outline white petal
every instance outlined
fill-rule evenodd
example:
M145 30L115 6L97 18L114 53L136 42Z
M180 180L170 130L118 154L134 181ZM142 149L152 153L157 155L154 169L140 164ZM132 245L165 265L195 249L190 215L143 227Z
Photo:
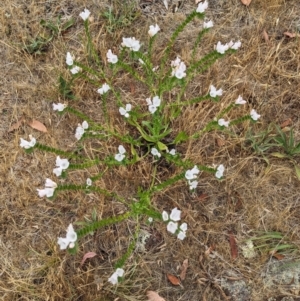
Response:
M178 239L183 240L185 239L186 235L187 234L183 231L180 231L177 236Z
M61 103L55 104L54 102L53 104L53 108L54 112L55 110L59 111L63 111L66 107L66 105Z
M119 153L114 156L115 160L118 160L116 161L121 162L125 157L125 155Z
M87 20L90 14L90 11L89 10L85 8L84 11L79 14L79 15L84 21Z
M92 184L92 180L89 178L87 178L86 182L87 186L91 186Z
M187 231L187 223L182 223L180 227L181 230L183 231Z
M71 52L67 52L66 57L66 64L70 66L74 65L73 64L73 59L71 54L69 53Z
M176 208L172 209L170 216L170 219L174 221L179 221L179 219L180 221L181 211Z
M163 211L162 214L163 221L168 221L169 219L168 213L165 211Z
M87 121L83 121L82 126L83 129L88 129L89 126L88 125Z
M59 246L60 244L60 249L63 250L67 249L67 248L69 244L69 240L66 238L59 237L57 243L58 241Z
M124 147L122 146L124 145L119 145L118 149L120 154L122 154L126 153L126 151Z
M53 172L57 177L61 176L63 169L59 167L57 168L55 168L54 167Z
M153 105L157 107L160 106L161 102L160 98L158 96L154 96L152 101Z
M116 273L117 276L122 277L124 274L124 269L120 268L117 268L115 273Z
M66 238L71 242L75 242L77 239L77 233L75 232L73 227L72 224L70 224L67 229L67 233Z
M125 108L127 112L130 112L132 108L132 105L130 104L126 104L126 107Z
M235 102L235 104L237 104L241 105L246 104L246 100L244 100L239 94L239 96Z
M45 185L45 187L52 188L56 188L57 186L57 184L55 182L48 178L46 178Z
M118 275L115 273L111 274L113 275L107 280L110 282L114 285L118 283Z
M173 223L175 222L170 221L167 226L167 230L173 234L177 231L178 227L178 223Z

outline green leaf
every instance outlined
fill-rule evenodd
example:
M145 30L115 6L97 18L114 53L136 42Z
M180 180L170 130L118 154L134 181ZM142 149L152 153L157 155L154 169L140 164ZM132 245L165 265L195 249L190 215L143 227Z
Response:
M189 136L183 131L179 133L174 140L174 143L177 144L184 141L188 140Z
M300 167L299 166L295 164L294 166L295 168L296 175L299 181L300 179Z
M288 158L288 156L284 154L277 152L271 153L272 156L279 158Z
M158 149L161 151L169 149L168 148L165 144L159 141L157 143Z

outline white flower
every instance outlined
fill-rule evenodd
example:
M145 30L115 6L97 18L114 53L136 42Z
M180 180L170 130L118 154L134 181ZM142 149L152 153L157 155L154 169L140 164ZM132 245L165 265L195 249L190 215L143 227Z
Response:
M80 140L84 133L87 128L88 130L88 124L85 120L82 124L78 124L78 127L77 125L75 136L77 140Z
M188 170L186 171L185 176L186 179L189 180L195 179L197 176L198 173L199 175L199 170L197 166L196 165L192 168L194 169Z
M108 62L114 64L118 62L118 59L117 55L113 54L111 50L112 49L109 49L106 55L107 57Z
M150 25L148 33L150 37L152 37L157 34L158 31L160 31L160 27L156 24L157 25L152 26L154 25Z
M61 159L60 156L57 156L56 161L56 167L58 168L53 169L53 173L55 173L57 177L61 175L63 170L65 170L69 167L69 163L68 159Z
M186 72L186 66L184 62L178 57L173 61L171 61L172 72L172 76L174 76L179 79L181 79L186 76L185 70Z
M148 220L149 223L152 223L153 222L153 218L151 217L149 217Z
M217 44L216 49L217 52L221 54L223 54L228 50L229 46L228 44L222 45L224 44L221 44L220 40Z
M176 209L178 208L173 208L175 209L172 209L170 216L170 219L174 221L179 221L180 219L181 214L181 210Z
M186 237L187 225L188 224L184 223L182 224L181 224L180 228L179 226L180 231L177 236L178 239L182 240Z
M228 127L230 122L231 121L226 121L222 118L218 120L218 124L221 126L223 126Z
M173 234L175 233L178 228L178 223L176 223L172 221L170 221L167 226L167 230Z
M151 154L154 156L156 156L160 158L161 156L160 152L155 148L152 148L151 150Z
M235 50L239 49L241 46L241 41L238 41L234 43L235 42L230 41L228 44L228 47Z
M56 111L56 110L61 112L62 111L68 106L65 104L59 103L57 104L53 103L53 110Z
M176 154L176 150L175 149L171 149L170 152L168 148L166 151L166 152L173 156L177 155Z
M73 58L71 54L69 53L71 52L67 52L66 57L66 64L70 66L74 65L73 64Z
M123 41L121 45L124 47L130 48L130 50L135 51L135 52L139 50L141 45L140 46L140 42L133 37L134 38L123 38Z
M120 162L125 158L125 155L124 155L126 152L125 148L121 145L120 144L118 148L119 152L119 153L115 155L114 159L115 157L115 161L116 160Z
M257 113L253 108L250 113L251 118L255 121L257 121L261 116L261 115Z
M84 11L79 14L79 15L84 21L87 20L90 15L90 11L89 10L85 8Z
M73 248L77 239L77 233L75 232L73 227L72 224L70 224L67 229L67 233L65 238L61 237L58 238L58 244L60 245L60 249L63 250L67 248L68 246L71 248Z
M209 93L211 97L215 98L217 96L221 96L223 92L223 90L221 89L217 90L215 86L211 85L210 88L210 93Z
M70 68L70 72L73 74L76 74L80 72L82 70L79 66L74 66L71 70Z
M139 57L138 62L139 60L140 64L144 65L146 63L141 59Z
M92 180L89 178L87 178L86 183L87 186L91 186L92 184Z
M169 219L168 213L165 211L163 211L162 214L163 221L168 221Z
M225 170L225 169L223 164L219 165L217 168L217 173L216 171L215 175L219 180L222 176L223 178L223 174Z
M196 189L198 185L198 181L195 180L191 181L190 180L188 181L189 185L189 189L191 190Z
M104 83L101 88L100 88L96 91L101 95L102 95L107 92L110 88L110 86L108 84Z
M20 146L23 148L28 149L34 147L36 143L36 139L31 135L29 135L30 141L25 140L22 138L20 138Z
M126 104L125 109L122 107L119 108L119 110L120 114L127 118L129 117L129 112L130 112L132 107L131 104Z
M146 101L147 102L149 111L153 114L157 109L160 106L161 102L160 98L158 96L154 96L152 101L151 102L151 98L147 98Z
M204 11L208 8L208 4L207 0L203 1L205 2L200 2L198 5L196 12L200 13L204 13Z
M235 100L235 104L240 105L246 104L246 100L245 100L239 95L236 101Z
M203 24L203 28L206 29L213 27L213 21L209 20L211 21L205 22Z
M46 178L45 184L45 188L43 189L37 189L38 193L38 195L41 197L45 197L43 196L49 197L49 198L53 196L55 189L57 186L57 184L55 182L48 178Z
M118 277L122 277L124 274L124 270L121 268L117 268L115 272L113 274L108 280L110 282L114 285L118 283Z

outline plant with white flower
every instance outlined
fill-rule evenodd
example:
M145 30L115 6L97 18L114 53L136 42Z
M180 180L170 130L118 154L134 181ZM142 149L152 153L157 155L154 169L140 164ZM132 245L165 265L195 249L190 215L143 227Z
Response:
M186 77L186 66L184 62L178 57L173 61L171 61L172 72L172 76L174 76L179 79L183 79L181 78Z
M157 24L155 25L150 25L148 33L150 37L152 37L158 33L159 30L160 32L160 28Z
M161 153L155 148L151 148L151 154L156 157L160 158L161 157Z
M58 103L57 104L53 103L52 106L53 104L53 110L56 111L62 112L67 106L66 104Z
M118 62L118 58L117 55L113 54L110 48L107 52L106 57L107 57L107 61L110 63L115 64Z
M226 120L222 118L218 120L219 127L220 126L228 127L230 123L230 121L224 121Z
M77 233L75 232L72 224L70 224L67 229L67 232L66 237L59 237L57 242L58 242L59 245L61 250L64 250L68 248L73 248L75 247L75 243L77 239Z
M110 86L106 83L105 83L96 91L101 95L102 95L109 91L110 90Z
M119 153L118 153L114 156L115 160L118 160L116 161L121 162L125 157L126 150L125 149L123 146L124 145L119 145L118 148Z
M56 168L53 169L53 173L58 177L61 176L62 172L68 168L69 167L69 163L68 159L61 159L60 156L57 156L56 161Z
M70 52L67 52L66 57L66 63L68 66L72 66L74 62L73 59L72 54L71 56Z
M203 1L205 2L200 2L198 5L197 10L196 8L196 12L200 13L204 13L207 8L208 8L208 4L207 0Z
M150 99L152 98L147 98L146 101L148 105L148 110L149 108L150 113L152 113L152 114L156 112L157 108L160 106L161 102L160 98L158 96L154 96L152 100Z
M46 178L45 184L45 188L43 189L37 189L39 197L43 197L45 196L49 198L53 196L54 194L55 189L57 188L57 184L55 182L48 178Z
M218 96L221 96L223 92L223 90L221 88L217 90L215 86L211 85L210 87L210 91L209 93L212 98L214 98Z
M31 135L29 135L29 137L30 141L25 140L22 138L20 138L20 146L25 149L29 149L34 147L36 143L36 138L35 138Z
M257 110L252 109L250 113L251 118L255 121L256 121L262 116L255 111Z
M125 108L121 107L119 109L120 114L126 118L130 117L129 116L129 112L131 111L132 107L132 105L130 104L126 104Z
M88 125L87 121L83 121L83 123L82 124L78 124L77 129L76 127L75 138L78 140L80 140L85 132L86 128L87 130L89 126Z
M116 285L118 283L119 277L123 277L124 273L124 269L120 268L117 268L116 270L108 280L108 281L114 285Z
M123 41L121 45L122 47L126 47L135 52L139 51L140 47L141 47L140 42L133 37L131 39L131 37L129 38L123 38L122 41Z
M203 28L206 29L214 27L213 26L213 21L211 20L208 21L203 23Z
M236 105L242 105L247 103L246 100L243 99L242 96L239 95L235 102Z
M90 11L89 10L85 8L84 11L79 14L80 17L85 21L89 18L90 14Z
M225 170L225 168L223 164L219 165L217 168L217 172L216 170L215 176L219 179L223 177L223 174Z

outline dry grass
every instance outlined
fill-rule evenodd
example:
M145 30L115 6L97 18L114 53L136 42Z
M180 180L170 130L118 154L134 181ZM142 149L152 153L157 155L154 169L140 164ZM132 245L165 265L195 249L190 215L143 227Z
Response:
M86 6L92 11L95 18L92 29L96 44L103 60L108 47L116 50L123 36L145 37L148 25L158 22L162 30L156 46L157 60L162 54L163 47L174 28L194 6L193 1L185 1L183 8L174 14L161 15L159 1L152 3L156 13L144 15L141 11L135 19L110 34L100 13L109 7L111 1L38 1L4 0L0 5L0 55L2 67L0 102L2 114L0 129L1 135L0 198L0 292L4 300L146 300L146 290L156 290L167 300L225 300L225 293L218 282L229 270L233 270L248 283L252 291L251 300L264 300L271 296L277 297L278 292L264 287L261 275L264 264L271 258L263 253L252 259L246 259L241 255L233 261L230 254L229 232L233 232L239 244L255 235L256 231L279 231L296 246L300 246L299 227L299 184L290 161L269 157L269 165L245 143L245 137L250 125L255 133L266 129L271 122L279 124L291 117L296 139L300 140L299 102L300 88L300 40L284 37L283 31L296 32L300 27L300 3L296 0L254 1L248 9L236 0L211 0L207 17L214 20L215 26L204 38L198 56L205 54L220 40L241 39L243 47L238 52L219 61L206 73L198 76L187 92L187 97L206 93L210 83L225 90L221 104L213 107L209 101L191 109L183 109L182 116L174 123L173 128L181 128L189 133L202 127L240 94L249 102L242 110L244 114L254 107L263 116L255 126L245 123L236 127L234 136L215 132L204 135L200 140L183 144L178 150L198 164L223 163L226 167L226 179L220 182L208 175L203 174L196 194L191 197L184 183L179 183L153 198L153 205L160 210L178 207L183 211L183 220L189 224L188 238L181 242L168 234L164 224L157 222L152 226L140 225L152 234L144 253L134 252L126 264L126 278L115 290L106 281L113 271L113 265L124 253L136 225L136 221L129 221L100 230L80 241L79 252L75 257L59 250L56 239L70 222L86 221L96 209L98 219L122 212L125 208L96 194L62 193L53 201L38 198L36 188L42 187L46 176L50 176L55 158L52 154L35 151L27 156L19 146L19 137L26 137L34 131L23 124L17 131L8 133L8 128L22 117L38 119L48 127L48 134L34 133L39 142L66 150L75 150L73 131L79 120L67 114L61 117L51 111L51 103L61 100L57 87L58 74L68 75L65 65L65 53L70 50L83 60L85 54L83 25L77 14ZM152 162L145 162L135 167L114 169L96 184L126 197L135 196L138 185L146 187L151 180ZM47 33L39 24L41 19L53 20L59 15L76 17L75 25L65 34L54 39L41 55L31 55L21 50L30 40ZM72 104L99 122L102 120L100 99L87 85L78 84L75 93L79 100ZM141 104L148 95L144 88L134 82L125 73L115 84L120 88L124 97L133 104ZM190 55L191 38L195 35L201 23L194 21L175 45L174 56L178 54L187 62ZM114 152L119 142L111 140L106 143L85 142L84 151L91 157ZM178 269L185 257L189 259L190 265L183 287L174 287L167 280L166 273L178 274ZM111 121L121 132L125 131L123 121L112 104L109 109ZM71 171L68 181L82 183L87 176L99 172L95 168L86 171L85 175ZM159 177L174 175L179 171L163 165L159 167ZM95 251L99 256L90 260L81 268L79 264L84 253ZM205 246L215 246L218 255L214 258L204 259ZM120 1L112 1L117 9L126 14ZM264 28L270 37L268 44L262 36ZM285 257L295 260L300 258L298 252ZM221 137L225 143L220 147L215 141ZM204 200L200 197L204 194L209 196Z

